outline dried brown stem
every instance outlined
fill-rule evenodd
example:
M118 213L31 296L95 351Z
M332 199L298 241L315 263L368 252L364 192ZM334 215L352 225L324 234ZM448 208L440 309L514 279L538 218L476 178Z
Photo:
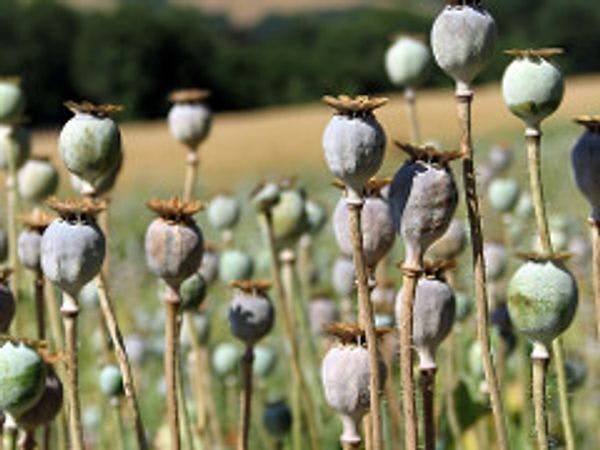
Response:
M199 158L196 149L189 149L187 153L186 160L186 166L184 186L183 199L184 202L190 201L193 198L198 174Z
M596 323L598 340L600 337L600 224L596 221L590 218L593 256L593 278L594 294L596 313Z
M39 340L44 340L46 336L45 327L45 309L44 278L43 272L39 269L35 272L34 287L34 293L36 313L37 336Z
M170 286L164 300L166 309L165 330L165 339L164 368L166 384L167 410L171 441L171 450L181 450L181 442L179 430L178 398L177 395L177 363L178 357L177 324L179 309L181 301L178 292Z
M254 359L253 346L248 344L241 361L242 365L243 389L241 394L240 409L240 424L238 432L238 437L237 450L248 450L248 441L251 413L252 389L252 364Z
M548 450L548 441L546 415L545 403L547 366L549 361L547 358L540 358L532 357L533 371L533 380L532 385L535 416L535 425L537 444L538 450Z
M423 409L423 423L425 450L435 450L436 446L436 436L435 417L434 400L436 368L428 368L426 369L420 369L420 386L422 395Z

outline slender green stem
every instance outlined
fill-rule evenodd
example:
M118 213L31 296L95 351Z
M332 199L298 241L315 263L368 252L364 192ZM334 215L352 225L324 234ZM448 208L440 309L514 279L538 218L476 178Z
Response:
M12 417L7 419L4 425L3 440L3 445L6 450L16 450L17 446L18 430L13 418Z
M414 89L415 88L407 87L404 92L404 99L407 115L409 119L410 125L410 133L411 143L418 145L421 143L421 138L418 120L415 106L416 100L416 93Z
M120 399L116 397L110 400L111 405L114 411L114 415L115 421L117 428L119 439L120 450L127 450L127 446L126 431L124 425Z
M240 405L240 424L238 432L238 437L237 450L248 450L248 442L251 414L252 390L252 366L254 358L253 346L249 343L242 358L242 365L243 387Z
M546 403L545 399L546 391L546 378L549 359L548 349L544 346L536 343L532 355L532 388L534 407L535 425L537 445L538 450L548 450L547 420L546 415ZM543 349L538 349L537 346L543 347Z
M188 149L186 160L186 167L184 187L183 198L183 202L188 201L192 199L194 195L198 172L199 160L197 152L197 149Z

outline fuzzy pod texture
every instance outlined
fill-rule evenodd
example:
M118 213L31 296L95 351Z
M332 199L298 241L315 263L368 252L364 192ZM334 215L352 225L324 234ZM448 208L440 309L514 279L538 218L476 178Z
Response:
M294 244L304 232L308 230L308 224L305 205L305 192L301 189L289 189L281 191L278 203L271 208L273 230L276 243L278 247L283 247Z
M464 225L458 219L452 219L445 233L430 246L428 250L436 259L447 260L454 260L463 252L466 247L468 239Z
M383 161L385 151L386 137L385 132L373 114L369 113L365 115L358 115L354 116L341 114L337 114L332 117L326 127L323 137L323 145L326 162L330 171L346 185L354 191L360 194L366 182L377 173Z
M534 341L548 345L565 330L569 327L575 314L578 302L578 291L575 280L571 273L558 263L550 261L543 262L527 261L519 268L510 280L508 288L508 306L511 319L516 329Z
M108 170L102 175L94 180L92 183L82 180L80 177L73 173L70 174L70 182L73 189L78 193L83 195L88 193L90 186L92 187L95 195L100 196L112 190L121 171L123 160L122 151L115 166Z
M0 126L0 169L4 170L8 170L12 164L17 169L23 166L29 157L31 149L31 139L30 132L26 129L22 127L10 127Z
M250 255L240 250L230 249L231 250L226 250L221 253L219 259L218 271L220 280L226 283L236 280L244 280L252 277L254 270L254 260Z
M0 229L0 262L2 262L6 261L8 254L8 236L5 230L1 228Z
M494 145L490 150L488 154L488 162L493 169L496 173L500 173L509 169L512 164L514 158L514 154L512 149L508 147L501 145Z
M239 365L241 354L239 347L234 344L228 343L221 343L216 346L212 355L212 364L217 374L221 376L232 375Z
M32 431L41 426L48 424L54 420L63 406L63 387L60 379L52 368L48 365L44 389L42 395L36 403L24 413L17 418L17 423L21 428Z
M85 284L79 293L79 299L86 308L92 309L97 308L100 303L100 299L99 294L95 280L92 280Z
M6 283L0 283L0 333L5 333L7 332L14 317L16 309L16 305L14 297L10 288Z
M179 291L183 308L187 310L197 310L200 305L206 297L207 289L207 284L202 275L198 273L195 273L182 282Z
M213 198L209 204L207 211L208 219L211 225L218 230L224 230L233 228L239 221L241 209L239 200L235 197L230 195L220 194Z
M600 132L585 131L578 139L571 153L571 159L573 175L577 186L589 202L592 208L592 218L596 221L600 221L600 180L597 175L600 168Z
M396 296L396 290L393 285L389 285L385 284L377 284L371 292L370 297L371 302L373 306L374 311L378 313L390 313L395 310Z
M452 218L458 202L458 193L452 172L448 167L443 167L419 161L407 161L398 171L395 175L391 185L389 207L395 230L402 236L406 251L405 261L410 264L419 264L426 250L446 232Z
M469 85L483 69L495 53L497 37L497 28L493 17L483 7L476 5L460 5L447 5L437 17L434 22L430 37L433 53L437 64L458 83Z
M388 202L379 197L366 197L364 201L361 213L361 222L363 249L366 265L370 268L374 268L381 259L390 251L395 241L395 231ZM342 253L348 257L352 257L352 246L348 207L345 198L341 198L337 204L333 216L333 228L337 243Z
M171 108L168 114L168 124L170 132L175 139L193 150L197 149L198 145L206 138L210 130L212 119L212 112L206 104L202 103L175 103Z
M274 323L275 316L273 304L269 297L264 294L258 293L248 293L236 290L230 304L229 311L229 320L230 330L233 335L244 342L248 345L253 345L270 332Z
M275 402L270 402L265 405L263 413L263 423L267 431L273 436L280 439L286 435L290 431L292 424L292 414L290 409L283 399Z
M507 213L513 210L517 203L520 195L520 186L516 180L509 178L496 178L490 182L488 189L488 199L492 208L501 213Z
M107 365L102 368L100 373L99 380L99 384L101 392L110 397L115 397L120 396L124 393L123 386L123 381L121 373L118 367L114 365Z
M389 79L396 85L407 87L417 87L424 82L431 66L431 52L429 46L420 40L410 36L400 36L387 50L385 56L385 66Z
M96 184L100 178L107 175L117 165L122 157L121 138L118 126L111 118L83 112L78 112L63 126L59 138L59 145L60 155L68 170L92 185Z
M205 248L200 266L198 273L203 277L207 284L212 283L216 279L218 275L219 263L219 253L215 250Z
M76 298L82 287L96 276L101 269L105 254L105 238L102 232L95 222L84 218L76 221L70 221L57 217L47 228L42 236L41 245L41 266L45 276L62 290Z
M258 345L254 347L253 373L255 376L263 378L269 376L275 369L277 361L277 353L275 349L271 347L262 345Z
M332 269L332 285L337 294L341 297L346 297L351 295L356 289L356 276L355 267L351 258L345 256L341 256L336 259Z
M562 73L555 63L547 59L539 57L518 57L511 62L504 73L502 81L502 91L505 104L513 114L522 119L529 128L537 129L541 121L553 113L561 103L564 93L564 82Z
M161 278L170 286L177 289L182 282L196 272L201 262L204 249L204 241L202 232L192 219L179 222L172 222L159 217L151 222L147 229L145 237L145 248L147 265L154 274Z
M505 274L508 261L508 257L506 249L503 245L497 243L489 242L484 244L484 253L486 277L489 281L495 281L500 279Z
M51 162L44 160L29 159L20 169L18 175L18 186L21 197L29 201L36 202L40 202L50 195L54 194L58 186L59 180L58 172Z
M327 221L327 212L325 208L317 203L308 199L305 203L305 208L306 218L308 226L308 232L313 235L317 234L318 232L322 230Z
M453 290L443 281L435 279L423 278L418 280L413 307L413 342L419 356L421 369L436 368L435 355L438 347L451 331L455 320L456 303ZM400 290L396 302L396 322L401 324L402 306L401 296L404 290Z
M311 334L314 336L319 336L324 334L324 326L332 322L337 322L340 318L339 310L336 303L331 298L323 296L317 296L319 297L312 298L308 304L308 316Z
M25 100L22 88L19 83L12 82L2 80L4 81L0 81L0 123L5 124L10 124L18 122L22 117L25 107Z
M20 263L29 270L35 271L40 269L41 259L41 248L42 234L38 231L25 228L19 234L17 242L17 252Z
M17 344L6 342L0 349L0 408L8 412L16 419L36 404L43 394L47 370L46 365L38 353L33 349L21 343Z

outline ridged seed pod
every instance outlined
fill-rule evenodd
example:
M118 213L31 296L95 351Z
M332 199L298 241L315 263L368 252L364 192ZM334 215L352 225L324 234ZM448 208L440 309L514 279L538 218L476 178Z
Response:
M19 122L22 118L25 107L25 98L20 83L20 79L16 77L0 79L0 123L5 124L13 124Z
M20 263L29 270L36 271L40 270L41 266L41 242L43 233L53 219L53 217L37 209L27 216L22 216L20 220L24 223L24 228L19 235L17 242L17 252Z
M223 230L232 229L239 221L241 209L239 200L233 196L225 194L219 194L212 199L209 204L207 210L208 220L213 227L218 230Z
M108 170L104 174L97 178L91 183L86 182L72 172L70 175L70 180L72 188L79 194L84 195L88 193L90 186L92 187L95 195L98 196L105 194L112 190L121 171L123 160L123 156L121 152L115 166Z
M356 289L356 276L355 267L351 258L346 256L339 256L336 260L333 266L332 273L332 285L337 294L341 297L346 297L351 295Z
M10 326L14 317L16 309L16 305L14 297L8 283L8 278L11 272L9 269L0 269L0 333L6 333Z
M429 46L420 39L409 35L400 35L395 39L393 43L387 50L385 56L385 67L389 78L395 85L412 88L417 87L423 83L429 71L431 64L431 52Z
M18 175L18 186L20 196L26 200L37 203L54 194L58 186L59 178L58 172L54 166L49 160L40 157L30 159L20 168Z
M305 207L306 203L306 196L305 192L302 188L294 187L291 180L287 186L282 186L280 191L279 200L271 209L273 230L276 243L279 248L295 244L302 234L308 230L308 220Z
M582 116L575 119L575 121L586 128L577 141L571 152L571 159L573 174L577 186L584 195L592 207L592 212L591 216L594 221L600 221L600 180L597 175L600 168L600 116Z
M30 132L26 129L22 127L14 127L0 126L0 170L8 170L12 164L16 170L22 167L29 157L31 148L31 141Z
M503 172L510 168L514 158L514 154L512 148L502 145L493 145L488 154L488 162L495 172L498 174Z
M312 235L319 233L327 222L327 211L324 207L317 203L311 200L307 200L305 203L305 210L306 218L308 226L308 232Z
M123 395L124 392L123 387L123 381L121 373L118 367L111 365L107 365L102 368L99 378L99 383L101 392L110 397L117 397Z
M292 424L292 414L290 409L284 400L269 401L265 406L263 414L263 423L267 431L273 436L280 439L286 435L290 431Z
M505 247L501 244L492 242L484 243L484 256L486 263L485 269L486 277L489 281L495 281L500 279L505 274L508 261L508 256Z
M497 211L503 213L507 213L513 210L517 203L520 195L520 186L516 180L508 178L496 178L490 182L488 189L488 198L491 206Z
M237 345L230 343L221 343L216 346L212 355L212 365L218 375L223 376L232 375L235 370L237 369L240 362L241 352Z
M270 287L270 283L255 281L236 281L232 283L234 288L234 294L229 307L229 320L230 330L233 335L248 345L253 345L269 333L274 325L275 313L273 303L266 294L266 290Z
M205 102L210 94L209 91L197 89L186 89L176 91L170 94L169 99L173 104L168 114L168 121L169 129L173 137L191 150L196 150L198 146L208 135L212 121L212 112Z
M467 244L467 234L465 228L461 222L456 219L452 219L445 233L430 246L428 251L438 260L454 260L463 252Z
M47 371L43 393L37 402L24 413L18 417L17 424L24 430L32 431L41 426L51 423L58 414L62 407L63 403L63 388L62 383L51 366L47 366Z
M182 308L186 310L194 311L198 309L198 308L206 297L207 288L207 284L206 282L200 273L195 273L184 281L181 285L179 291L182 303Z
M327 294L317 294L311 298L308 307L308 315L311 334L314 336L319 336L325 334L325 325L334 322L339 321L340 317L339 311L336 303Z
M256 345L254 349L253 374L258 377L263 378L268 377L275 369L277 361L277 353L275 349L271 347L262 345Z

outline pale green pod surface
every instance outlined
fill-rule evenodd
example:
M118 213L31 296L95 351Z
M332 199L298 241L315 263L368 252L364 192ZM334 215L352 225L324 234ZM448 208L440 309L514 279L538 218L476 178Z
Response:
M507 67L502 80L502 90L504 101L512 113L523 120L528 127L535 129L539 127L540 122L553 113L561 103L564 92L564 82L562 73L555 64L545 58L535 57L518 57Z
M276 367L277 357L277 353L274 348L266 346L260 345L256 345L254 349L253 374L258 377L266 377L270 375Z
M54 194L58 186L59 178L58 172L52 163L46 160L36 159L30 159L20 169L18 175L18 186L21 197L32 202L42 202L45 198Z
M254 262L251 256L246 253L239 250L231 249L222 252L219 259L219 267L218 269L219 277L225 284L235 280L242 280L251 278L254 271Z
M378 328L393 328L395 324L395 318L393 314L375 314L374 317L375 326Z
M467 360L469 370L472 376L478 379L484 378L484 370L482 361L482 357L483 357L480 343L474 340L469 348L468 355L468 362Z
M396 85L407 87L417 87L423 83L431 65L431 52L428 45L420 40L410 36L400 36L387 50L385 56L385 66L389 79Z
M503 213L507 213L513 210L519 200L520 192L520 186L516 180L508 178L497 178L492 180L488 188L488 198L491 206L497 211Z
M249 345L253 345L270 332L274 324L275 314L273 305L270 299L264 294L253 294L242 292L236 292L231 301L228 314L231 333L237 338Z
M86 308L92 309L97 308L100 303L100 299L95 279L85 284L85 285L81 290L79 294L79 299Z
M221 194L213 198L209 204L207 211L209 221L213 227L219 230L231 229L236 225L239 219L241 210L239 200L233 196Z
M317 203L308 199L305 203L305 211L308 224L308 230L312 235L316 234L321 231L327 221L327 212L325 208Z
M26 430L34 430L42 425L49 424L57 416L63 405L63 387L61 381L52 368L48 365L44 390L39 400L30 408L24 413L18 417L17 422L20 427Z
M222 343L217 345L212 354L212 364L217 374L221 376L230 375L236 370L240 361L241 353L237 345L229 343Z
M16 418L23 414L36 403L43 394L46 376L46 365L40 356L35 350L20 343L16 345L7 341L0 349L0 408L8 412Z
M262 212L270 210L273 206L279 202L281 190L278 184L271 182L262 184L256 188L252 194L251 202L258 212Z
M194 151L198 146L208 135L212 121L212 113L208 106L202 103L175 103L171 108L168 114L168 123L170 132L174 138Z
M434 56L438 65L458 83L468 86L484 68L494 54L497 40L497 29L494 19L484 8L476 5L460 5L447 5L436 18L431 31L430 39Z
M455 319L456 322L462 322L468 317L471 312L473 308L473 300L469 296L462 292L456 292L455 295L456 304Z
M23 91L19 83L4 80L0 82L0 123L5 124L9 124L17 122L21 119L25 108L25 101Z
M108 365L103 367L100 373L99 381L100 389L104 394L110 397L115 397L120 396L124 394L122 376L119 368L113 365Z
M117 165L95 180L91 185L93 187L95 195L99 196L111 191L115 184L122 167L123 158L121 152L121 156L118 161ZM89 186L83 180L73 173L70 173L70 180L72 188L78 193L83 195L88 193Z
M585 131L579 138L572 150L571 155L571 159L573 174L577 186L584 195L592 207L592 218L597 221L600 221L600 178L598 174L600 170L600 132Z
M518 217L522 219L528 219L532 217L534 213L534 206L531 197L528 193L523 192L520 196L515 208L515 212Z
M559 264L551 261L541 262L530 261L523 264L511 278L508 288L508 304L510 316L515 328L532 340L548 345L570 325L576 311L578 300L578 290L572 274Z
M278 246L285 246L293 243L307 230L308 225L305 207L305 196L303 190L299 189L289 189L281 191L278 203L271 209L272 213L272 218L273 230L276 242Z
M495 172L499 173L508 169L511 165L513 161L514 157L512 148L501 145L494 145L490 150L488 154L488 162Z
M85 408L82 419L84 428L92 433L96 431L101 428L103 419L103 413L98 405L92 405Z
M279 400L274 402L270 402L266 404L263 414L263 424L268 432L275 437L280 438L286 435L290 431L292 424L292 414L290 409L286 403L282 400Z
M207 288L207 284L203 277L200 273L195 273L184 281L180 286L179 291L182 303L182 308L189 310L197 310L200 305L206 297Z
M106 175L117 165L121 156L121 137L119 129L115 122L110 117L102 117L91 114L77 112L63 127L59 137L59 148L61 157L68 170L78 176L83 180L93 185L102 177Z
M133 365L138 367L142 365L148 353L148 343L146 339L141 336L136 334L125 336L124 343L127 354L130 360ZM185 321L184 324L185 327Z
M4 170L9 170L12 163L15 169L19 169L27 160L30 154L31 142L30 132L26 128L20 127L10 127L0 126L0 168Z

